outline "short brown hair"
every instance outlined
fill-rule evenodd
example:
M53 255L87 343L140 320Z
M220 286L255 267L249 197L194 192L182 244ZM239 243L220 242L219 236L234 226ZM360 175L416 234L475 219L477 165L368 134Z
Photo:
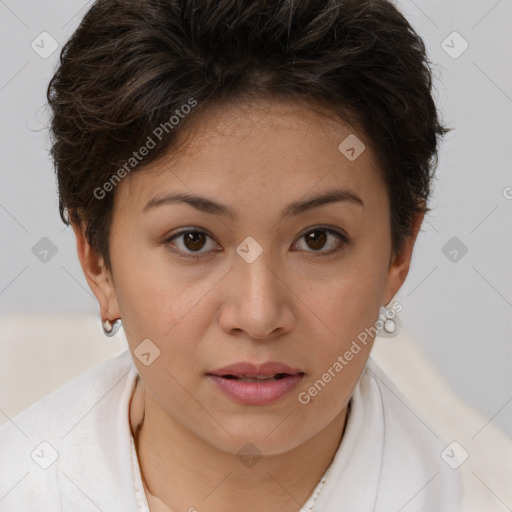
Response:
M168 129L156 146L133 171L139 170L176 145L177 135L182 132L191 120L213 104L253 98L287 98L317 103L364 133L378 157L389 195L393 253L398 252L411 232L413 216L420 211L426 211L434 170L437 165L438 137L451 130L440 124L432 94L431 72L423 41L393 4L386 0L245 0L241 2L226 0L97 0L88 11L75 32L62 49L59 66L49 84L47 94L51 115L52 154L58 182L60 216L66 224L86 225L86 236L91 247L103 257L106 267L111 271L108 242L113 209L113 192L99 200L94 192L112 177L159 126L169 121L170 116L193 98L198 105L172 129Z

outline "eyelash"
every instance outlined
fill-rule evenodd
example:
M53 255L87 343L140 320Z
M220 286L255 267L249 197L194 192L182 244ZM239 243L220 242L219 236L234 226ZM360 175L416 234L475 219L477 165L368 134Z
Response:
M299 238L299 240L308 234L315 231L324 231L336 237L341 243L338 247L327 252L313 251L305 251L308 252L316 253L318 257L330 256L331 255L339 252L344 249L344 247L350 243L350 239L342 232L333 229L328 226L324 226L320 225L310 229L304 233ZM200 229L193 229L187 228L175 233L162 242L167 245L172 244L173 240L183 235L191 233L197 233L205 235L213 239L208 233ZM185 253L173 250L171 251L181 257L197 259L203 256L204 253Z

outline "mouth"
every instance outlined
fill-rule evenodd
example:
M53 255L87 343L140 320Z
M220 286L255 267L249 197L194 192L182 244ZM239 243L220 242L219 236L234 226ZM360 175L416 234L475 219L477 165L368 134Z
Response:
M230 375L230 374L219 376L226 379L235 380L242 382L258 382L273 381L280 380L284 378L290 377L298 374L278 373L272 375L259 375L255 377ZM299 372L299 374L303 374L303 372Z
M244 405L268 405L279 401L296 388L305 375L305 372L277 363L268 363L258 367L248 363L240 363L205 375L215 384L217 390L221 391L223 395L231 400Z

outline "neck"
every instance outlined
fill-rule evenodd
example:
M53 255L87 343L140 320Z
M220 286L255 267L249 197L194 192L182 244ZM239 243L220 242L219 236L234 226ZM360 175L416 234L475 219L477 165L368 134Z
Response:
M150 393L145 390L137 396L144 396L143 415L139 414L140 422L134 426L132 413L132 428L142 476L146 489L169 506L171 510L203 510L208 512L261 511L297 512L305 504L331 463L341 441L346 423L348 406L344 408L322 431L294 449L280 455L264 456L254 464L242 464L236 454L229 453L211 445L171 418L156 402Z

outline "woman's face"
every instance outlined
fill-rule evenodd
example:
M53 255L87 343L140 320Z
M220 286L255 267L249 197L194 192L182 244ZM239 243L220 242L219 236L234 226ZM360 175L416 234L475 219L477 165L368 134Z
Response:
M376 324L380 306L389 303L407 275L413 240L390 266L391 244L389 201L370 143L347 125L335 125L300 104L261 101L248 108L218 108L196 123L182 150L127 176L117 185L110 242L113 280L87 277L109 319L121 317L136 366L161 415L214 446L235 454L248 442L265 454L283 453L307 441L341 416L370 353L372 337L362 344L360 333ZM273 361L291 367L296 376L262 384L209 375L217 370L243 361L257 365ZM188 201L164 197L177 194L189 197ZM354 135L365 144L365 150L354 144ZM238 390L235 396L225 391L233 385ZM311 201L330 193L331 200Z

